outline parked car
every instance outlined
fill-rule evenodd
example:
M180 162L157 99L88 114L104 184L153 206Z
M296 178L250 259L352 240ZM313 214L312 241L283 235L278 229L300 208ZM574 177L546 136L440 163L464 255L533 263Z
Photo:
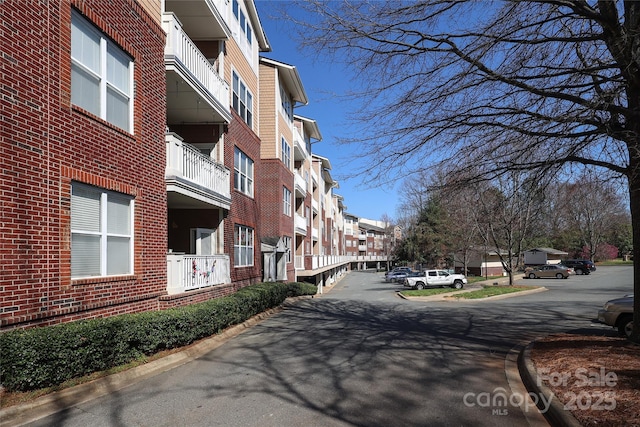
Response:
M467 285L467 279L464 275L452 273L444 270L426 270L426 271L418 273L412 276L411 275L404 280L404 286L419 290L431 287L451 287L457 289L462 289L465 283Z
M596 270L596 266L592 261L583 259L568 259L570 260L565 260L560 263L565 266L573 269L577 275L586 274L590 274L591 272Z
M388 282L396 281L400 280L404 280L413 270L409 267L396 267L391 270L385 273L385 281Z
M617 328L618 332L623 336L630 337L632 331L633 315L634 295L626 295L626 296L608 301L604 304L603 309L598 311L598 321L607 325Z
M531 279L538 278L568 278L570 275L575 274L573 270L567 267L560 264L551 264L537 267L526 271L526 277Z
M408 277L410 273L406 271L397 271L395 272L390 272L387 274L385 274L385 282L401 282Z

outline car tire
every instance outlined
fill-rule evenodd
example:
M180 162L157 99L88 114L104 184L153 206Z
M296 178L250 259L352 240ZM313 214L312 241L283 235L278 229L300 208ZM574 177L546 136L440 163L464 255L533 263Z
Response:
M575 271L576 275L583 275L584 273L582 269L578 268L576 268Z
M533 273L530 273L528 277L530 278L528 279L535 279L536 277L537 276Z
M416 289L421 290L422 290L426 288L425 284L421 282L417 282L415 286Z
M619 318L617 322L617 326L619 334L627 338L631 336L633 324L633 315L624 315Z
M556 276L556 278L560 279L565 278L567 278L561 273L557 273Z
M455 280L453 285L452 287L459 290L463 288L463 282L460 280Z

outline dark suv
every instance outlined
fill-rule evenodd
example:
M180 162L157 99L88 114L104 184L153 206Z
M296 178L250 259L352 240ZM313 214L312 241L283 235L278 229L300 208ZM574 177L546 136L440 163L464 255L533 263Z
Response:
M596 270L596 266L592 261L583 259L572 259L568 260L562 261L562 264L573 269L577 275L586 274L590 274L591 272Z

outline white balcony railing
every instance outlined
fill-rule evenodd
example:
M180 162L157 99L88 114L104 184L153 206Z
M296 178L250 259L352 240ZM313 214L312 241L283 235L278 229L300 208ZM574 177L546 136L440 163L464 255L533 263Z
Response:
M306 235L307 233L307 218L296 213L294 218L295 224L295 229L296 233Z
M223 254L219 255L188 255L177 253L169 253L167 256L167 266L168 278L167 291L169 295L174 295L187 291L217 285L231 283L230 272L230 264L229 257Z
M305 270L305 266L304 261L305 257L311 258L311 269L314 270L332 266L345 264L353 262L360 262L364 261L369 262L382 262L387 261L388 256L372 255L361 255L357 256L349 255L344 255L340 256L336 255L313 255L299 256L299 255L295 257L295 266L296 270Z
M318 228L314 227L312 229L312 239L317 240L319 239L319 232Z
M221 164L217 163L211 158L203 155L199 150L192 146L183 142L179 136L173 133L165 134L166 146L167 165L165 177L179 177L184 178L209 190L217 193L226 198L230 199L231 195L230 188L230 172L228 168Z
M218 106L222 106L230 119L229 104L229 85L219 74L214 67L183 30L181 24L174 14L170 12L164 12L162 19L162 26L167 35L165 49L165 61L178 67L183 69L188 72L189 83L196 85L208 92L217 102Z
M307 184L305 180L300 174L296 173L294 175L294 180L295 186L297 193L301 195L304 199L307 193Z

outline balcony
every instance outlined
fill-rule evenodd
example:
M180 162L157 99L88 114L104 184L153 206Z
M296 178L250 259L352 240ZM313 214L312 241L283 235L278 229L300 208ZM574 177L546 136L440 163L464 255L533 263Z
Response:
M310 156L311 150L310 144L307 144L297 128L294 128L294 159L297 161L302 161Z
M303 177L298 173L294 173L294 179L296 198L300 197L301 198L305 198L307 193L307 184Z
M182 29L181 23L173 13L164 13L162 22L163 28L167 34L165 49L167 123L229 123L231 118L229 103L229 85L218 73L214 67Z
M232 35L231 31L225 21L225 17L229 9L229 0L164 0L164 11L173 13L181 22L185 31L192 39L199 40L219 40L230 39Z
M319 241L319 232L318 228L314 227L312 227L312 239L317 241L318 239Z
M167 291L170 296L192 290L223 284L231 283L230 272L230 263L228 255L189 255L177 253L169 253L167 256L167 266L168 278Z
M367 245L359 245L358 247L358 251L361 252L366 252L367 250Z
M166 143L166 163L165 180L167 188L167 203L169 208L209 209L215 207L229 210L231 206L230 177L230 171L225 166L202 154L194 147L185 143L176 133L167 133L165 137Z
M307 231L307 218L303 216L296 213L294 218L295 224L295 232L296 234L305 235L306 237Z

